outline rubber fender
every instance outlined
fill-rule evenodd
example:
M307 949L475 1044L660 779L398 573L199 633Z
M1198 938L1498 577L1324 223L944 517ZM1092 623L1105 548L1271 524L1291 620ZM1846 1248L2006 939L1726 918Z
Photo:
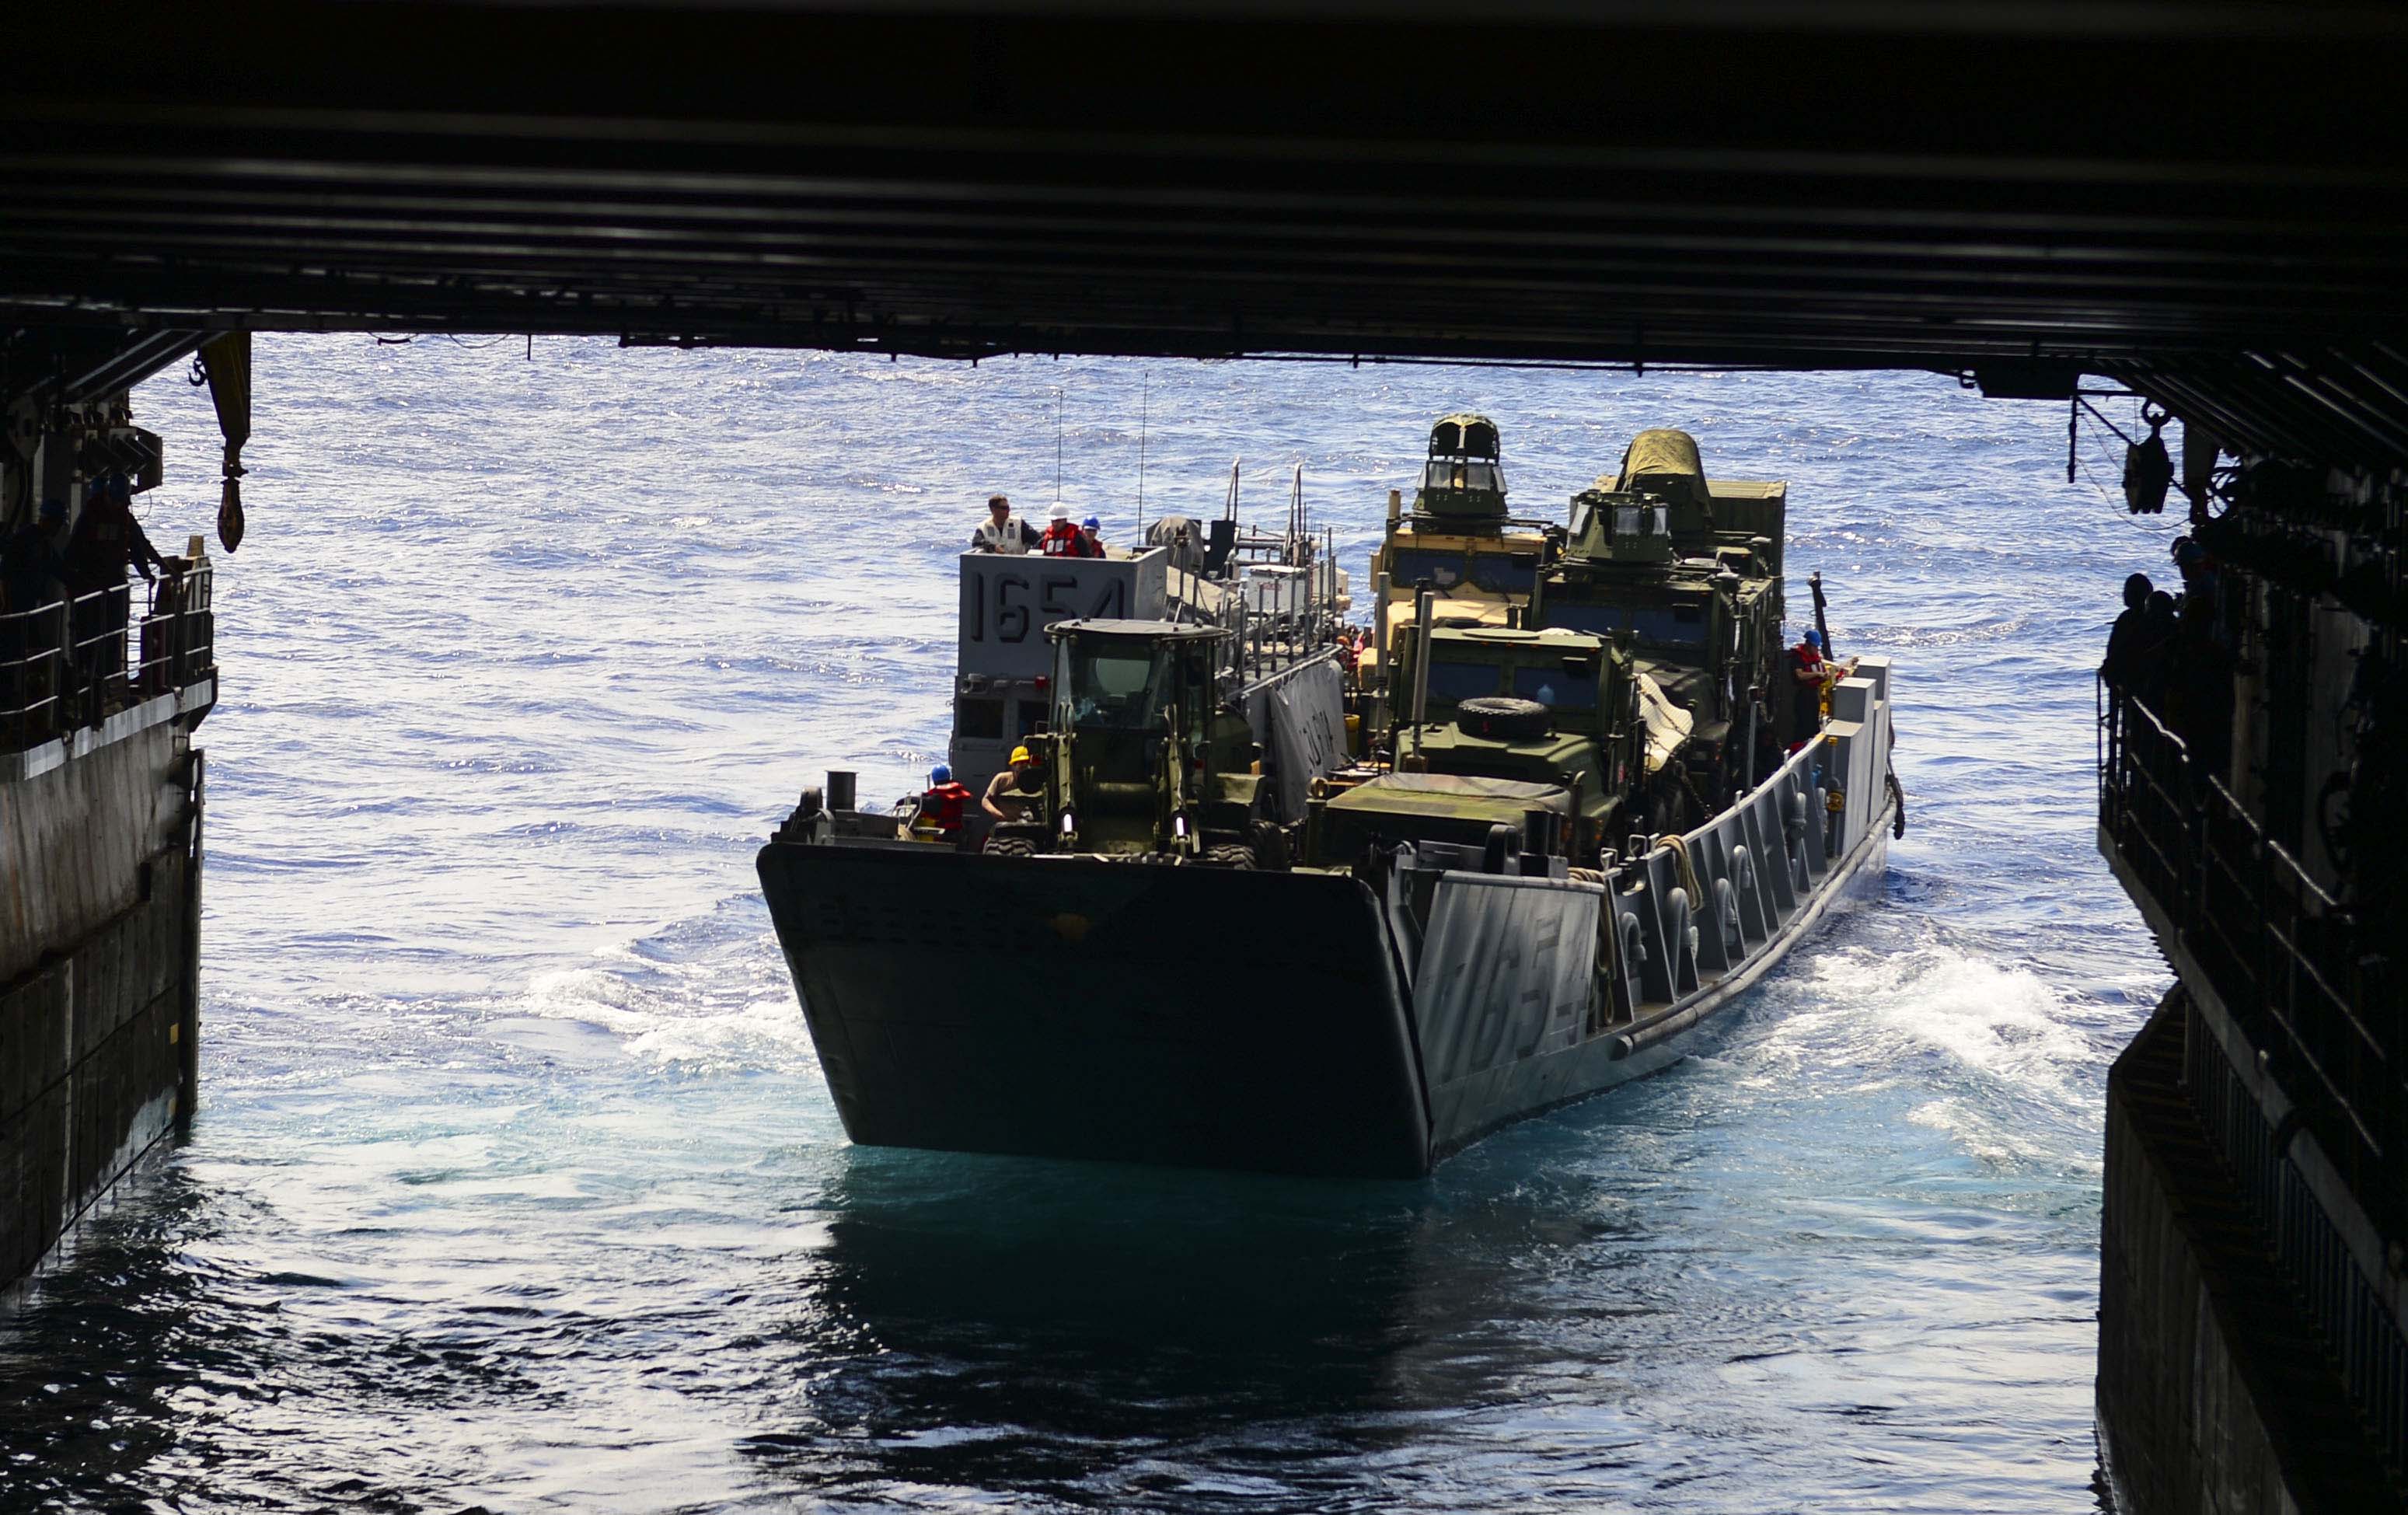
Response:
M1545 736L1552 731L1553 712L1539 701L1509 696L1480 696L1459 702L1455 708L1456 724L1468 735L1490 740L1514 740Z
M1674 958L1668 970L1670 986L1676 999L1682 992L1681 976L1682 957L1684 950L1693 966L1698 944L1698 933L1693 922L1692 908L1686 889L1676 887L1669 893L1666 901L1670 928L1667 933L1668 938L1673 945Z
M1734 961L1744 953L1744 939L1737 892L1730 879L1721 878L1714 880L1717 914L1723 930L1723 937L1727 952Z
M1490 828L1484 850L1483 871L1490 875L1503 875L1510 871L1510 864L1518 852L1521 836L1520 829L1509 823L1499 822Z

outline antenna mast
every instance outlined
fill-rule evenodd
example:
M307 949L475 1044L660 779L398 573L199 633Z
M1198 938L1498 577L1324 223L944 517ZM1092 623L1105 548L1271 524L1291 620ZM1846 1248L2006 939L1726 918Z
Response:
M1150 374L1141 379L1141 412L1140 472L1137 512L1137 537L1140 544L1143 544L1147 446L1147 428L1150 418Z

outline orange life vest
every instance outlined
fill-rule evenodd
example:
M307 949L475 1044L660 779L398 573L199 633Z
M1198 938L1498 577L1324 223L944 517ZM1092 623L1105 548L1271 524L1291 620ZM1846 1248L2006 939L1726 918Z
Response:
M936 826L940 833L949 836L958 834L963 823L966 804L972 798L971 791L956 781L949 781L927 790L922 797L921 813L924 821Z

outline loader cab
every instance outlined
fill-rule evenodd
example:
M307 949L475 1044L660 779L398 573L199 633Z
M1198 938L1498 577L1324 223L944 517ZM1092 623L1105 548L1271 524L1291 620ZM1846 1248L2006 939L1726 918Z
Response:
M1197 808L1216 796L1219 776L1247 773L1254 760L1253 741L1243 717L1222 709L1222 681L1230 633L1222 628L1161 622L1086 620L1067 622L1047 629L1053 645L1053 807L1079 850L1114 854L1183 850L1200 844L1207 820Z
M1056 732L1091 739L1089 761L1100 761L1106 751L1125 748L1132 753L1169 739L1185 751L1209 738L1211 713L1216 709L1226 630L1163 622L1086 620L1062 622L1047 632L1054 642L1053 725Z

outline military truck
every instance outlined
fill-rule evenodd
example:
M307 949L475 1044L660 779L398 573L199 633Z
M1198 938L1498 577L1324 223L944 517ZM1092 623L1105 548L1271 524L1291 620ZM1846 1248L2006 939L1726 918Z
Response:
M1371 561L1377 625L1360 668L1363 682L1373 683L1414 638L1415 593L1424 585L1433 591L1432 622L1439 626L1509 625L1531 601L1539 573L1552 560L1561 538L1560 524L1510 516L1498 429L1486 416L1465 413L1444 416L1433 424L1423 471L1409 513L1402 508L1401 491L1390 491L1385 534Z
M1784 727L1789 701L1779 696L1782 600L1780 536L1786 502L1785 484L1706 479L1695 440L1683 432L1654 429L1635 437L1619 470L1573 496L1571 520L1561 556L1540 576L1528 619L1533 626L1630 638L1639 670L1694 720L1682 757L1691 825L1701 821L1777 765L1782 748L1796 736Z
M1388 739L1398 776L1440 775L1549 787L1562 792L1564 825L1545 845L1520 849L1589 867L1655 820L1684 814L1679 759L1689 740L1690 720L1640 667L1627 634L1612 638L1560 628L1435 628L1416 645L1427 648L1428 678L1418 677L1416 650L1400 666L1398 683L1420 698L1419 719L1401 722ZM1460 840L1454 826L1434 829L1412 818L1431 816L1434 792L1457 794L1456 819L1485 817L1492 825L1512 822L1485 790L1439 790L1377 778L1328 795L1308 842L1308 856L1320 863L1349 862L1370 826L1388 839Z
M1041 775L1038 790L1023 800L1036 814L995 826L983 848L1000 856L1059 853L1195 861L1230 867L1283 866L1289 850L1273 784L1266 783L1260 749L1245 714L1229 698L1234 679L1231 627L1130 620L1074 620L1046 628L1054 652L1050 730L1025 739Z

